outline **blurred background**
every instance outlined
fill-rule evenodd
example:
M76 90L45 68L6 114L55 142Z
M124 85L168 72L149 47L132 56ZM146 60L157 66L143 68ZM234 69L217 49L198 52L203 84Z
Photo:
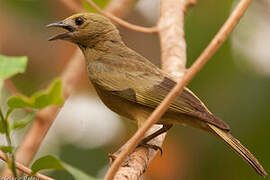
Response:
M228 40L191 82L188 87L203 100L210 110L223 119L232 127L232 134L251 150L269 173L270 171L270 66L270 0L255 0L242 20ZM66 162L96 177L103 177L109 162L107 154L116 151L136 130L136 124L121 118L106 108L97 97L85 74L81 79L75 91L65 104L42 145L37 157L47 154L54 154ZM75 49L74 45L62 41L50 42L46 40L56 32L45 28L46 24L60 20L72 14L70 10L58 0L0 0L0 54L15 56L28 56L29 61L26 73L15 76L12 80L18 89L25 95L29 95L38 90L46 87L54 77L59 76ZM143 179L148 180L176 180L215 179L223 180L252 179L262 179L224 143L205 133L188 127L175 126L169 132L163 147L164 153L162 157L158 155L151 164ZM213 37L227 18L238 1L228 0L198 0L198 4L187 12L185 24L187 47L188 67L196 59ZM159 41L157 35L149 35L131 31L120 27L120 31L126 44L146 57L159 66L160 59ZM130 22L146 26L151 26L155 24L158 18L159 0L140 0L131 10L125 19ZM67 173L60 170L47 173L54 178L68 180L73 178ZM23 137L27 130L23 130L14 136L18 144ZM104 6L107 1L95 0L98 4Z

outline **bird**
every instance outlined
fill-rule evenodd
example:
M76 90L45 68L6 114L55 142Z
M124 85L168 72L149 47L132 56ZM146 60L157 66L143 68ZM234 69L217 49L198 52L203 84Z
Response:
M87 74L98 95L104 104L111 110L119 115L128 119L136 121L139 127L141 127L153 111L161 102L177 83L172 77L153 64L147 59L135 51L127 47L123 41L119 32L115 25L107 18L101 15L93 13L78 13L58 22L48 24L47 27L63 28L65 32L56 35L50 38L49 41L60 40L68 41L77 45L84 54ZM157 124L161 124L164 126L151 135L144 138L139 145L145 146L155 149L160 149L155 146L148 143L153 138L169 130L174 124L188 125L214 135L225 142L238 154L261 176L265 177L267 173L255 157L235 138L230 133L230 126L218 117L214 115L192 91L185 87L181 93L169 107L165 114L161 117Z

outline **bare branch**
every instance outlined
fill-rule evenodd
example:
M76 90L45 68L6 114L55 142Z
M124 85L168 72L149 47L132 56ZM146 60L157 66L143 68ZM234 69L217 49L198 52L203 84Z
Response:
M165 113L169 106L181 92L184 87L195 75L212 56L218 49L227 38L234 28L246 10L251 1L252 0L241 0L235 9L222 27L214 38L203 52L191 67L184 75L182 80L177 83L177 84L166 97L161 103L154 111L143 125L134 135L129 141L126 147L121 152L113 163L111 167L108 171L105 177L106 180L110 180L113 179L117 171L123 162L126 158L134 149L138 143L144 136L144 135L149 129L152 125L156 123L161 116Z
M186 60L186 44L184 36L184 14L186 10L187 2L186 0L161 0L160 11L161 16L160 17L158 25L159 29L160 44L161 48L162 65L162 69L172 75L176 80L180 80L185 72Z
M81 6L77 3L73 1L75 0L60 0L64 5L68 7L68 9L75 13L82 12L86 11L85 10L85 9L81 7L83 6Z
M186 7L185 11L189 8L195 5L196 5L197 1L198 0L189 0L186 5Z
M154 158L157 153L155 150L143 147L139 147L141 148L136 148L128 157L122 165L118 170L114 178L114 180L137 180L143 175L152 159ZM151 140L149 143L161 147L166 135L166 133L165 133ZM155 125L151 127L151 129L145 134L149 135L153 133L158 130L161 126L162 125ZM112 155L114 160L121 151L127 147L127 146L130 142L128 141L119 151Z
M134 25L125 21L120 18L119 18L107 11L104 11L97 6L92 0L87 0L88 3L95 9L100 13L105 16L107 17L116 23L128 29L129 29L140 32L147 33L156 33L158 31L157 27L150 27L150 28ZM111 5L116 5L116 3L112 4L111 2ZM122 4L118 2L118 5Z
M109 12L115 16L120 18L121 17L122 17L127 14L132 6L133 5L137 2L133 0L110 0L110 1L106 8L106 11ZM124 7L126 8L123 8Z
M15 164L17 169L25 173L26 174L30 175L32 174L32 170L26 167L20 163L16 162ZM43 175L39 173L36 173L35 176L36 177L41 180L54 180L54 179L47 176ZM7 160L4 154L5 153L0 152L0 159L3 159L1 160L5 161ZM7 176L0 176L4 178L5 177Z

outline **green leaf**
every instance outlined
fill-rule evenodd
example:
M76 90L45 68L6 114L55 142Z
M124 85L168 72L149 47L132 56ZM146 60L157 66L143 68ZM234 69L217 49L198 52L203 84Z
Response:
M65 169L64 168L60 160L55 157L51 155L46 155L48 156L44 156L36 160L31 167L32 171L33 171L32 174L33 175L37 172L41 170L48 169L61 170Z
M5 124L4 120L0 120L0 133L3 134L5 133Z
M7 146L1 145L3 146L0 146L1 151L5 153L9 153L12 154L14 152L15 148L16 147L11 146Z
M23 119L14 121L12 122L10 122L10 129L13 130L22 128L29 124L33 119L35 115L35 112L31 112L27 114Z
M0 133L2 134L6 133L7 124L5 120L5 118L1 109L0 107Z
M48 169L61 170L65 170L71 174L76 180L95 180L95 178L89 176L83 172L63 162L54 156L50 155L47 155L36 160L31 167L32 171L33 171L32 174L33 175L39 171L42 170Z
M8 78L18 73L23 73L25 70L27 63L27 57L23 56L24 57L11 57L0 55L0 79L3 80Z
M90 12L94 12L97 13L97 11L91 6L89 4L86 0L81 0L84 8L88 11ZM101 0L103 1L99 0L93 0L93 2L94 2L102 9L108 4L110 0Z
M23 56L24 57L12 57L0 55L0 89L1 89L3 84L3 80L4 80L18 73L23 73L25 70L27 63L27 57Z
M63 104L62 89L61 79L56 79L50 86L48 90L46 91L41 91L34 94L29 98L28 97L18 96L13 96L8 100L8 104L11 109L22 108L28 107L30 108L37 109L41 109L51 105L57 105L59 106Z

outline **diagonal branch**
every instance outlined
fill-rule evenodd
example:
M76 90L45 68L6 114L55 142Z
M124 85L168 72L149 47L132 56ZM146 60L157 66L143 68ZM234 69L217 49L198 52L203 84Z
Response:
M15 164L17 169L25 173L26 174L30 175L32 174L32 170L26 167L20 163L16 162ZM54 179L39 173L37 173L36 172L35 177L41 180L54 180ZM0 159L4 160L2 161L7 161L6 156L5 158L4 152L3 154L0 150ZM0 177L5 179L5 175L3 178L2 176Z
M101 14L107 17L116 23L126 28L136 31L146 33L155 33L159 30L158 29L157 27L150 27L150 28L138 26L127 22L118 17L117 17L109 12L108 11L104 11L100 8L91 0L87 0L88 3ZM118 6L120 4L122 4L118 2ZM117 5L116 2L115 5Z
M68 6L68 9L75 13L82 12L86 11L85 10L83 7L78 4L79 3L74 2L74 0L67 0L69 1L65 0L60 0L67 8Z
M110 180L113 179L117 171L127 156L131 153L138 143L144 136L144 134L148 131L150 127L157 122L160 117L164 114L170 105L181 92L184 87L196 74L212 56L219 48L227 38L234 28L239 21L242 16L251 2L251 0L241 0L225 23L207 47L190 68L185 73L182 80L177 83L177 84L166 97L161 103L154 111L143 125L134 135L129 141L126 147L121 152L113 163L111 167L108 171L105 177L106 180Z

